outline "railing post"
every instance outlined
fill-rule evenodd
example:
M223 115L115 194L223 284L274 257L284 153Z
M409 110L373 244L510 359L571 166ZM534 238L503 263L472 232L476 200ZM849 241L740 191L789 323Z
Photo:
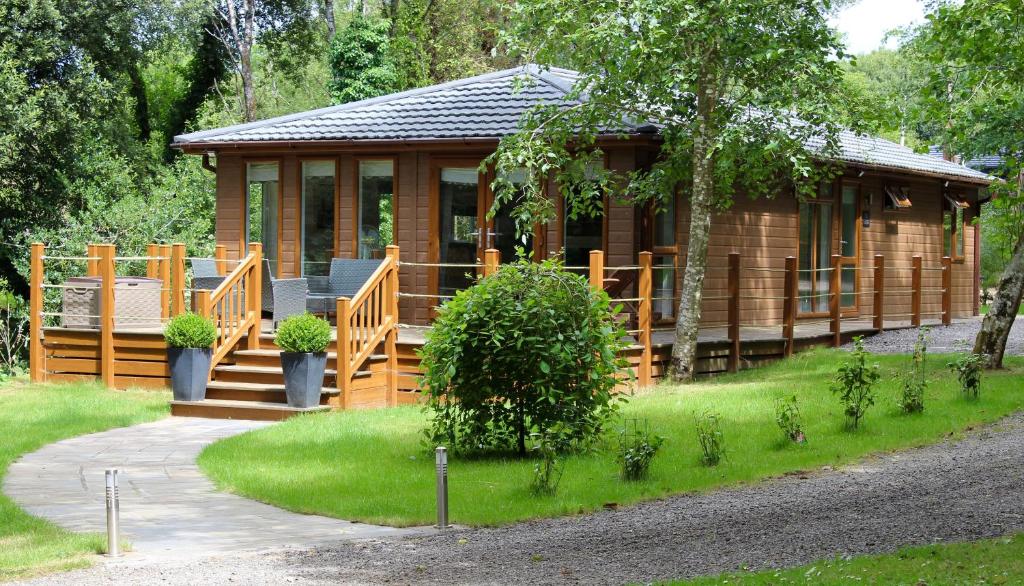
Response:
M841 343L841 255L831 255L831 262L830 287L830 330L833 338L832 343L833 347L839 347Z
M911 311L911 320L912 326L917 327L921 325L921 309L922 277L922 258L919 254L912 257L912 288Z
M186 310L185 297L185 244L181 243L172 244L171 257L172 289L171 294L171 314L174 316L179 315Z
M878 332L884 331L884 310L885 288L885 268L884 255L877 253L874 257L874 281L873 288L874 292L873 307L873 328Z
M31 244L30 285L30 324L29 335L30 381L35 382L41 382L45 381L44 353L42 336L43 304L45 292L43 288L44 276L43 257L45 253L45 245L37 242Z
M500 263L500 251L496 249L486 249L484 252L484 267L483 272L484 278L494 274L498 270Z
M215 257L218 274L223 275L227 275L229 271L227 269L226 255L227 251L226 245L218 244L215 247L214 259Z
M387 405L396 407L398 403L397 347L398 327L398 294L399 286L398 273L399 247L395 245L386 246L386 255L392 264L387 279L386 299L388 304L391 321L388 332L385 338L385 348L388 358L387 385Z
M336 300L337 326L336 359L336 384L339 391L340 409L350 409L351 365L351 350L350 311L350 298L341 297Z
M728 320L728 337L730 342L727 368L730 373L739 371L741 346L740 333L740 264L741 258L739 252L730 252L728 258L728 295L729 295L727 316Z
M253 317L247 336L247 350L260 350L260 338L262 327L262 273L264 266L262 255L262 243L250 243L249 248L250 255L254 256L254 264L250 276L251 281L246 292L247 313Z
M159 255L159 245L155 243L147 244L147 259L146 263L147 269L147 278L154 279L159 278L159 259L157 258Z
M97 245L93 244L87 244L87 257L88 257L86 269L86 276L93 277L99 277L99 265Z
M161 258L159 265L159 274L158 276L162 283L161 288L161 315L164 320L170 317L171 281L171 246L166 244L161 244L158 251Z
M942 257L942 321L943 325L947 326L951 324L952 312L952 259L948 256Z
M797 293L798 289L797 258L793 256L785 257L783 324L783 336L786 340L785 353L786 358L792 356L795 350L795 317L797 310Z
M100 357L100 370L103 383L109 388L115 388L114 362L115 363L113 338L115 325L114 314L115 295L114 288L116 279L114 262L115 248L114 244L102 244L97 246L99 257L99 268L101 280L100 299L100 336L101 340Z
M601 250L591 250L589 256L589 279L591 286L598 290L604 290L604 252Z
M639 252L639 296L640 300L638 321L639 333L639 341L642 348L642 353L638 370L638 381L640 386L649 386L652 381L652 349L651 330L652 308L652 268L653 256L651 252Z

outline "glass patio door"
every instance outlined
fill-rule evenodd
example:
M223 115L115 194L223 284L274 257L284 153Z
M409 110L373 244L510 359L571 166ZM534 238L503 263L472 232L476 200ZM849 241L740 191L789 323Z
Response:
M438 199L439 220L438 229L439 263L465 265L476 263L481 256L481 228L484 212L482 202L482 182L477 167L442 167L439 174ZM449 296L471 284L474 271L467 267L443 267L438 268L438 295Z
M857 312L858 302L857 288L859 246L860 198L860 190L858 184L844 184L841 191L839 206L839 223L840 231L839 235L840 273L840 299L841 307L844 311Z
M511 262L517 258L515 249L522 248L527 258L532 258L534 237L533 233L519 234L515 220L512 215L515 203L506 201L502 206L497 209L492 217L486 219L486 231L483 237L482 249L492 248L499 250L502 263ZM484 192L483 208L485 216L489 214L494 204L495 196L489 186ZM515 171L507 178L516 186L524 185L528 179L526 171ZM513 202L519 199L513 197Z

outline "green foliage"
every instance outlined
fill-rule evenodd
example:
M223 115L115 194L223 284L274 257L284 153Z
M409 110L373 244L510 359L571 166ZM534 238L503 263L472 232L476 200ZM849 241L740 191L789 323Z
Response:
M515 207L520 231L529 231L534 222L554 219L556 210L541 178L554 173L569 211L584 211L601 198L584 188L589 181L604 187L619 183L600 169L587 178L586 163L604 160L595 143L598 136L622 127L623 118L661 127L661 155L652 165L615 178L627 185L616 193L635 202L661 202L681 191L685 194L697 193L694 177L694 149L708 147L712 180L699 186L713 195L712 206L727 207L735 193L743 192L753 197L774 195L797 185L799 194L811 196L820 177L831 172L817 161L835 152L842 76L835 55L843 56L839 41L828 25L825 4L793 0L772 3L770 10L760 0L702 3L689 0L641 0L629 3L589 3L583 11L576 0L521 0L507 10L508 28L500 38L513 58L571 67L579 72L568 101L586 95L586 101L566 109L563 104L538 104L524 117L520 131L502 140L496 153L487 160L498 168L495 207ZM519 168L538 179L518 188L500 178ZM697 116L697 108L709 93L715 98L705 116ZM805 148L811 138L824 145L816 154Z
M798 407L796 395L789 397L780 397L775 400L775 416L777 424L787 440L801 444L806 442L806 438L803 430L803 421Z
M531 434L534 444L531 449L539 459L534 468L530 486L530 492L536 496L550 496L555 494L564 471L564 465L560 455L570 447L567 443L568 438L565 433L566 427L557 423L555 427L542 433L536 433Z
M966 353L958 355L953 361L947 363L947 367L955 373L960 384L961 391L966 398L973 399L977 399L980 393L982 378L982 372L988 362L988 357L983 354Z
M839 395L850 429L857 429L861 420L869 407L874 404L874 385L878 382L880 377L878 364L867 365L867 358L871 355L863 348L863 337L859 336L853 339L855 347L849 361L839 367L835 380L832 386L832 392Z
M28 309L25 301L8 290L6 279L0 278L0 381L24 373L27 360L28 332Z
M310 313L305 313L288 317L280 323L275 338L276 345L286 352L309 353L320 353L325 352L331 342L331 328L329 322L322 318Z
M621 467L620 475L624 480L631 481L643 480L648 477L651 463L664 442L664 438L650 432L646 420L629 419L620 434L620 448L618 456L618 461Z
M716 466L724 457L724 437L721 427L721 415L707 411L698 416L696 420L696 430L701 450L701 463L706 466Z
M926 359L929 328L923 327L918 329L918 334L911 360L910 369L904 372L902 379L902 391L899 401L899 406L904 413L921 413L924 409L924 397L927 384L925 363Z
M216 328L210 319L187 311L170 319L164 331L164 337L168 346L174 348L195 348L202 349L211 347L215 341L217 336Z
M390 32L390 23L384 20L356 15L349 24L335 36L330 48L330 63L332 74L330 85L331 96L335 103L345 103L379 96L395 91L398 85L395 67L389 56Z
M497 273L460 292L442 307L421 351L424 375L421 381L432 417L426 434L429 445L443 445L465 452L511 449L524 456L529 435L562 424L567 441L577 447L597 436L619 401L612 392L626 363L617 353L623 346L624 331L616 321L606 292L593 290L584 277L566 271L554 259L537 263L523 260L503 265Z

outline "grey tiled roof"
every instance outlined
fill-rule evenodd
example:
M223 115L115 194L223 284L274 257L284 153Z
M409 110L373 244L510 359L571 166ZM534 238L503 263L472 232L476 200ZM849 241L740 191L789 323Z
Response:
M475 138L495 138L515 132L521 115L538 101L552 103L565 102L565 95L577 78L575 72L561 69L542 70L535 66L525 66L390 95L252 123L176 136L174 144L259 141L376 140ZM518 93L514 91L517 79L522 79L525 73L534 83L528 84Z
M574 71L528 65L438 85L266 120L176 136L173 144L178 147L250 142L431 140L472 138L495 139L515 132L522 114L537 102L570 104L565 96L579 76ZM977 181L987 181L987 175L964 166L921 154L886 140L843 131L840 137L840 160L891 169L923 172L953 179L962 178ZM647 132L652 130L651 125L623 124L623 132ZM525 75L533 80L521 91L515 92L516 82ZM810 148L821 147L811 143Z
M839 136L840 153L837 158L841 161L888 169L921 172L953 179L966 179L978 182L988 181L992 178L985 173L970 168L929 154L917 153L911 149L881 138L857 134L851 131L842 131Z

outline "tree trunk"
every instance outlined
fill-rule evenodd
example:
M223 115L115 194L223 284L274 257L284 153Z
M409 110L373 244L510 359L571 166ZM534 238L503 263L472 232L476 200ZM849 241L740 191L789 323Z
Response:
M693 380L696 368L698 328L701 317L701 302L706 269L710 227L715 188L714 177L713 147L715 140L715 127L714 114L719 96L718 79L716 73L715 55L712 51L708 56L698 81L696 126L693 141L693 185L690 200L690 223L686 262L681 291L671 362L671 377L674 382L688 382Z
M324 0L325 21L328 29L328 39L329 43L333 41L336 31L336 27L334 5L334 0Z
M1024 234L1018 240L1012 256L1001 277L998 289L989 311L983 321L981 329L975 341L973 353L989 355L988 368L1001 368L1007 339L1014 324L1024 291Z
M252 48L254 41L254 0L245 0L246 9L244 17L244 26L242 34L242 41L239 48L240 58L240 72L242 80L244 104L244 118L247 123L255 119L256 102L255 98L251 57Z

